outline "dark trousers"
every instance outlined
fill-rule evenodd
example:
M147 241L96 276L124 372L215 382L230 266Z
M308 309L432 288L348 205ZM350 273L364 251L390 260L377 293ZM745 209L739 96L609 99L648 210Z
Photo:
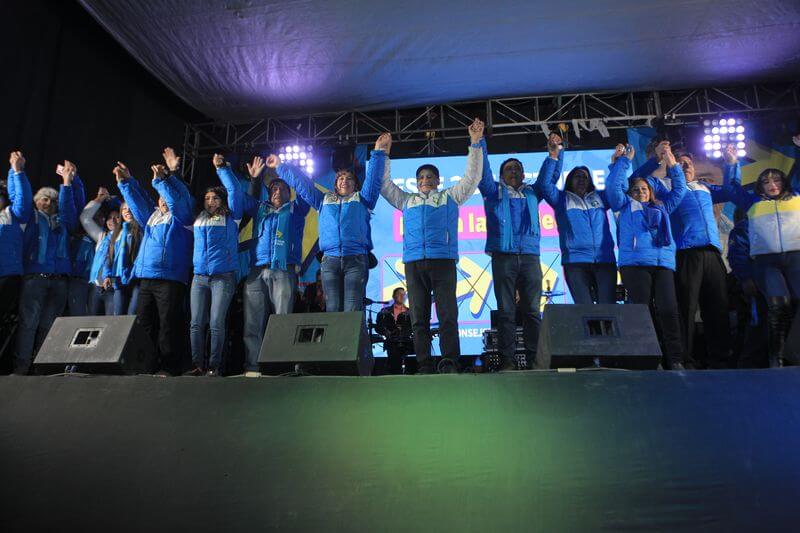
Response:
M616 290L617 272L616 263L572 263L563 265L565 279L575 304L612 304L616 303Z
M531 254L504 254L494 253L492 257L492 271L495 295L499 314L497 326L498 340L498 349L503 359L508 362L514 360L516 341L516 314L518 305L523 318L523 334L526 358L529 366L534 366L541 321L540 313L542 276L540 256ZM516 301L517 290L519 294L519 305Z
M139 285L137 320L149 336L158 350L159 357L158 370L164 370L174 374L178 373L181 369L182 341L185 337L185 302L186 286L182 283L170 280L142 279Z
M680 318L677 302L673 271L663 267L635 266L626 266L620 268L621 277L628 294L628 302L636 304L645 304L650 306L653 317L657 327L661 333L661 345L667 367L671 368L676 363L682 363L684 358L684 350L681 338Z
M10 352L12 336L16 322L16 317L18 310L19 296L22 280L22 276L6 276L0 277L0 362L0 373L8 373L11 369L11 356L7 360L3 357L6 351Z
M728 293L726 270L719 252L715 247L708 247L679 250L676 255L676 267L675 280L676 292L681 321L682 338L688 361L694 358L695 318L699 305L708 351L708 368L727 368L730 356L730 321L728 311Z
M456 278L455 259L425 259L406 263L405 268L410 306L411 325L414 336L414 346L419 368L430 368L431 336L430 328L432 293L439 322L439 334L442 356L455 359L460 356L460 345L458 335L458 311L456 299Z

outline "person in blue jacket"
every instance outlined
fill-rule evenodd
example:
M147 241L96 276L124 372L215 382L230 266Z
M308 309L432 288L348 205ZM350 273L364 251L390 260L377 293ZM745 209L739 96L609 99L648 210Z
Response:
M370 218L379 197L386 157L391 147L391 134L385 133L379 136L369 161L365 181L362 187L358 186L354 173L350 170L339 170L336 174L333 192L324 193L317 188L308 176L295 166L285 163L277 167L278 176L283 179L309 204L318 211L319 247L323 255L320 267L322 285L328 312L364 310L365 291L368 278L368 255L372 248Z
M741 184L741 172L735 147L729 144L724 151L724 184L736 205L747 212L750 244L750 253L753 258L754 274L757 285L767 300L768 310L768 358L770 367L778 367L783 365L786 338L793 319L793 302L800 300L800 186L779 169L769 168L761 172L756 181L754 191L744 190ZM793 138L794 143L800 148L800 134Z
M69 233L75 230L77 219L72 191L73 169L65 169L62 176L62 184L59 191L48 187L41 187L34 196L35 209L26 222L23 238L23 256L24 274L20 296L19 317L14 363L14 374L28 374L33 357L43 341L54 321L64 310L67 299L69 275L72 269L69 253Z
M494 289L500 317L497 324L498 347L501 357L500 370L511 370L517 367L515 356L516 340L516 317L517 309L516 294L519 293L519 307L523 317L523 335L527 364L534 365L539 333L542 275L540 259L540 234L538 208L542 195L540 186L543 181L552 181L552 175L558 172L558 149L557 136L551 136L554 146L549 146L550 154L543 162L537 182L533 185L524 183L524 170L521 162L514 158L504 161L500 167L500 182L495 181L489 163L485 139L480 141L484 149L482 177L478 187L482 195L487 219L487 237L485 250L492 258L492 270Z
M302 243L306 217L311 207L299 195L292 201L290 188L286 181L280 178L273 178L266 187L262 182L257 188L259 195L266 189L268 200L263 202L249 194L243 194L243 213L252 219L255 244L250 253L250 270L245 280L243 293L244 307L244 338L246 362L246 375L258 376L258 358L269 314L287 314L291 312L294 303L298 272L302 262ZM280 159L273 154L267 158L266 166L274 170L280 165ZM252 178L257 178L263 170L262 162L257 160L257 168L247 167Z
M167 168L160 164L151 166L153 174L152 185L159 195L157 208L145 191L123 163L119 163L114 169L119 188L136 222L145 230L133 268L133 274L139 281L137 319L157 347L159 355L158 374L164 376L173 375L180 371L180 359L184 320L184 301L191 268L193 214L192 209L193 201L186 185L175 175L179 167L173 159L167 159Z
M81 224L77 224L75 230L70 233L69 251L72 268L69 277L67 303L65 311L66 316L84 316L88 314L89 301L92 295L91 288L87 282L93 260L96 243L85 233ZM76 213L81 214L86 204L86 198L85 189L75 164L67 160L55 170L59 175L67 169L71 170L74 174L72 186L73 198Z
M721 257L722 247L713 206L717 203L727 202L729 198L723 187L697 179L692 154L684 153L677 158L687 180L687 190L682 201L669 216L677 249L675 282L681 320L683 340L688 360L692 360L694 353L695 318L699 306L708 347L708 365L712 368L727 368L731 349L727 286L727 270ZM662 141L655 147L655 156L633 173L648 179L655 192L657 198L662 199L669 193L669 180L662 180L650 175L660 166L664 149L670 146L668 141Z
M103 289L105 294L110 294L112 299L112 314L116 316L137 314L138 305L139 281L134 275L134 266L144 234L143 230L134 217L130 207L126 202L122 202L119 209L121 223L114 228L109 237L107 265L104 270Z
M685 179L681 168L668 146L663 153L671 186L669 193L661 200L657 199L651 185L645 178L636 177L628 181L625 176L635 153L632 146L618 145L612 158L612 167L606 182L606 196L610 206L618 215L618 238L620 274L628 295L628 303L651 305L654 300L655 306L654 319L660 327L662 335L661 341L666 368L674 370L683 370L685 353L682 341L674 279L675 261L675 243L672 233L669 215L681 202L686 190Z
M394 207L403 212L403 260L409 297L414 347L418 363L418 374L432 373L430 320L431 314L431 292L434 298L440 326L440 345L443 358L439 365L439 372L457 372L460 349L458 333L458 309L456 299L456 263L458 259L458 230L459 207L472 196L481 178L483 161L481 141L485 124L476 118L468 129L471 141L468 154L465 175L455 186L439 191L440 171L432 164L421 165L416 173L418 193L407 193L391 182L388 157L382 183L381 195Z
M557 188L556 184L560 177L563 152L556 149L562 140L555 134L551 134L548 143L550 158L559 157L559 165L549 180L540 180L542 196L554 210L557 224L565 279L575 304L614 304L616 300L617 269L614 248L607 211L609 207L605 191L598 191L593 183L590 169L585 166L577 166L570 171L566 178L563 191Z
M0 323L4 323L7 316L16 312L18 304L23 271L23 225L30 217L33 209L31 187L25 172L25 160L22 152L14 151L9 156L10 166L6 183L0 186L0 295Z
M96 197L87 203L79 218L86 234L94 244L94 253L89 268L89 273L83 284L88 282L91 292L88 309L89 315L113 315L113 287L107 286L105 282L110 272L109 248L114 232L122 223L119 207L119 202L112 198L106 188L100 186Z
M220 154L214 154L212 162L224 187L217 186L209 187L204 194L203 203L204 208L196 218L194 224L194 247L193 260L194 272L190 294L191 314L190 335L193 369L183 375L197 375L219 376L226 333L226 319L229 306L236 289L238 262L238 227L243 215L243 193L236 176ZM210 357L206 365L206 328L210 331Z

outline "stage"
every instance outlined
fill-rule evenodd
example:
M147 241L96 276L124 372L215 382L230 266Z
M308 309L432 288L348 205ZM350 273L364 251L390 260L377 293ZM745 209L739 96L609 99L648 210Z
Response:
M166 530L217 531L256 531L268 528L313 531L347 530L484 531L670 530L787 530L796 528L800 474L800 369L746 371L644 372L587 370L575 373L525 372L478 375L277 378L35 377L0 377L0 446L4 530L119 531Z

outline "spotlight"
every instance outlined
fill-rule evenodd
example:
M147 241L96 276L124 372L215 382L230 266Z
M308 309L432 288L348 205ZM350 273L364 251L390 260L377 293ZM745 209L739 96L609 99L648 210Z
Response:
M743 133L745 130L744 126L740 126L742 125L736 127L736 132L739 133Z
M715 142L719 142L721 139L720 135L714 135L712 139Z
M728 144L736 144L740 158L746 153L746 143L745 127L742 118L724 117L711 120L712 130L711 140L704 129L703 142L703 146L706 156L710 158L721 158L723 147ZM707 120L702 123L707 126Z
M745 157L747 154L746 150L742 149L737 151L737 156L740 157Z
M712 141L713 139L711 135L705 135L704 138L704 142L706 142L707 143Z
M704 119L704 126L710 126L711 123L710 120L706 119L705 121Z
M743 133L738 133L736 136L736 140L738 141L742 141L746 138L745 137Z
M737 144L737 148L740 149L744 149L745 147L745 143L743 142L738 142Z
M720 133L720 128L716 127L715 126L712 130L713 135L714 134L716 134Z
M726 135L728 132L728 128L726 127L721 127L719 131L720 133L721 134Z
M299 146L295 145L292 147L292 151L295 153L298 153L300 149L299 150Z
M718 158L722 156L721 151L714 151L713 153L713 157L716 158Z
M706 143L704 146L704 150L707 152L712 150L713 149L713 145L710 143Z

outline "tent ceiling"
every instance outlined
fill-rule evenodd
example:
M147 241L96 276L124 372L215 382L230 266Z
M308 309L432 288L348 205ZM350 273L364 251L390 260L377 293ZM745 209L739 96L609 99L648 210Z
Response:
M800 78L800 0L682 0L614 0L456 2L429 0L382 2L358 0L144 0L130 3L116 0L80 0L86 9L137 59L187 102L210 117L229 120L346 109L363 110L518 95L615 90L644 90L744 84L748 82Z

